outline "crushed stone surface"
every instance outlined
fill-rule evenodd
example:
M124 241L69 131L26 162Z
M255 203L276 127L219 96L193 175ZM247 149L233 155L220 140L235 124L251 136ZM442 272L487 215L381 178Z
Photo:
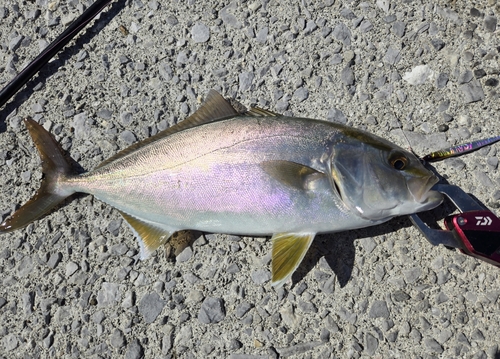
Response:
M104 13L62 51L0 111L0 220L34 195L41 178L39 158L21 120L28 115L52 132L63 149L87 171L123 149L185 119L196 110L208 90L213 88L227 98L287 115L338 121L379 135L420 154L500 134L500 23L499 0L426 2L399 0L356 1L194 0L181 1L131 0ZM23 229L0 235L0 358L337 358L499 358L500 269L444 247L432 247L405 218L398 218L377 227L318 236L292 282L277 290L270 286L270 242L264 238L237 237L220 234L200 234L175 262L160 249L148 260L140 261L138 244L117 211L89 196L78 196L59 209ZM91 1L25 1L3 0L0 4L0 88L5 85L89 6ZM500 206L497 144L462 157L435 163L436 171L496 212Z

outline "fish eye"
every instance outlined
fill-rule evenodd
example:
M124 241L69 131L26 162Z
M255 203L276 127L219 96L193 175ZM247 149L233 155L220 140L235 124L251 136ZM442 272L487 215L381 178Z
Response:
M406 168L408 161L408 159L407 158L403 156L400 156L390 160L390 162L393 168L399 171L403 170Z

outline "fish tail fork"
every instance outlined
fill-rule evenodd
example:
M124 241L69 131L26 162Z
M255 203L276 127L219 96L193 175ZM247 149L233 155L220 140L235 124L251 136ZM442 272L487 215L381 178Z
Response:
M74 174L72 168L64 156L58 144L52 136L40 125L30 118L26 118L24 122L39 152L42 163L42 171L44 176L40 187L34 196L25 204L13 214L0 224L0 232L9 232L23 227L46 214L66 198L75 192L63 187L63 181Z

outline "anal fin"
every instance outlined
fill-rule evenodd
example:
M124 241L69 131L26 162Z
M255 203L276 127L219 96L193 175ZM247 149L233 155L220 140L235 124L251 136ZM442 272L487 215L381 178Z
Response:
M134 233L138 240L140 248L140 256L141 260L145 260L158 248L164 244L175 231L169 231L138 219L121 211L119 211Z
M301 263L315 236L315 233L277 233L271 238L272 242L272 285L277 288L281 287L292 275L296 269Z

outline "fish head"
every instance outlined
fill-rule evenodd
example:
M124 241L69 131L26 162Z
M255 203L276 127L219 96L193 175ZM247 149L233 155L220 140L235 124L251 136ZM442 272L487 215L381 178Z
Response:
M438 182L438 178L430 171L424 167L420 160L413 154L382 138L360 130L350 129L345 131L344 136L333 145L330 157L330 169L332 185L338 192L342 200L348 208L362 218L374 221L380 221L387 220L395 216L414 213L431 209L439 205L443 199L442 194L436 191L432 191L431 187Z

